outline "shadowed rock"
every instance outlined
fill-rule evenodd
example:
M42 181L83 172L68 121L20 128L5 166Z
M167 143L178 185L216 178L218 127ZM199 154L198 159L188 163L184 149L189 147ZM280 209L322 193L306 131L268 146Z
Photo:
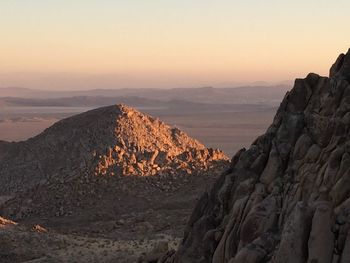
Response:
M240 150L233 159L231 169L220 177L209 192L205 193L198 203L188 224L182 244L176 253L169 256L164 262L187 263L236 263L241 262L256 263L269 262L278 263L282 262L299 263L305 262L316 263L349 262L350 256L349 236L350 208L350 168L349 164L350 142L350 50L347 55L341 54L330 70L330 78L310 74L304 79L296 79L294 88L284 97L272 124L265 134L256 139L248 150Z

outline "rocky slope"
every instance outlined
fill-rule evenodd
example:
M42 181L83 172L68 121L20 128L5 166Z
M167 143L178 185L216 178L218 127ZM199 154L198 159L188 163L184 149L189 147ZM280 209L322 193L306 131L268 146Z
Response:
M216 179L222 169L228 169L229 161L221 151L209 149L176 128L172 128L160 121L124 105L115 105L94 110L60 121L39 135L24 142L14 143L0 141L0 215L15 220L18 224L0 217L0 262L121 262L129 263L136 262L141 253L152 251L162 254L168 248L176 248L189 215L200 193Z
M168 190L175 187L168 184L170 178L200 174L214 166L227 163L227 159L221 151L209 149L197 141L189 137L177 128L172 128L158 120L137 111L124 105L117 105L97 109L62 120L52 126L39 135L26 141L17 143L0 142L0 207L3 207L2 214L19 219L37 214L61 216L65 214L72 214L75 207L80 207L83 201L88 205L89 199L103 199L107 195L112 199L119 195L117 191L119 187L130 188L126 184L134 179L122 179L126 176L146 177L151 176L158 179L143 179L143 182L149 182L158 186L164 190Z
M242 263L274 262L295 263L307 262L312 263L350 262L350 83L350 50L346 55L341 54L331 69L329 78L310 73L305 79L297 79L293 88L285 97L270 127L265 134L258 138L248 150L242 149L233 157L231 169L217 180L212 189L203 195L197 204L188 223L184 239L180 248L175 254L170 253L161 262Z

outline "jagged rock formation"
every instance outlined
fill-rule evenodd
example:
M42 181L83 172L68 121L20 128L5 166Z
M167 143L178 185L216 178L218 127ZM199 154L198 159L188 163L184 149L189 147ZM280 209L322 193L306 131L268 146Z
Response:
M248 150L243 149L233 156L231 170L220 177L210 191L203 195L194 210L188 224L182 244L176 254L162 260L162 262L197 263L244 263L272 262L297 263L307 262L312 263L350 262L350 73L350 50L346 55L342 54L331 68L329 78L310 73L305 79L296 79L294 87L285 97L270 127L265 134L256 139Z
M151 176L162 177L198 174L222 162L227 163L227 157L219 150L208 149L202 144L188 136L177 128L172 128L160 121L137 111L124 105L115 105L94 110L68 118L58 122L39 135L26 141L17 143L0 142L0 208L3 204L3 214L17 218L21 218L34 212L29 208L42 203L42 210L53 211L57 216L64 214L62 204L68 202L70 207L74 202L80 205L78 200L89 194L93 198L102 198L106 188L113 188L118 182L118 178L126 176ZM116 196L118 193L110 194ZM167 184L166 179L163 184Z

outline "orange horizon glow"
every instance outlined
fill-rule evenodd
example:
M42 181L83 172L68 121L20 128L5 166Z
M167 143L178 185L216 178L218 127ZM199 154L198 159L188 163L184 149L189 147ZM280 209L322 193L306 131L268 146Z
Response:
M245 82L264 81L273 82L303 77L310 71L327 76L329 68L340 52L346 52L350 44L347 38L347 26L350 3L344 0L336 2L311 0L307 2L299 0L292 2L267 0L262 3L256 0L244 1L194 1L190 3L183 1L158 1L154 0L135 3L126 3L122 1L56 1L35 0L26 3L15 1L1 3L0 30L2 34L0 45L0 86L11 86L15 85L28 86L37 85L49 88L50 76L79 79L79 75L97 82L105 76L114 76L115 80L112 85L118 87L131 86L155 86L160 87L208 85L219 86ZM76 81L74 85L83 86L89 83Z

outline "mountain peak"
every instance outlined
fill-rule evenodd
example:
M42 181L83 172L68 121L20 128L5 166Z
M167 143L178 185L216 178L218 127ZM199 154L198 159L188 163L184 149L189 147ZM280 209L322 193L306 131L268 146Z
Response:
M110 107L117 107L118 110L123 114L128 115L126 116L130 115L129 116L136 112L140 112L131 107L125 104L121 103L122 104L117 104Z
M344 53L340 54L335 62L332 66L330 70L330 78L343 79L350 81L350 47L348 51L345 55Z
M208 168L217 162L228 159L220 150L207 149L203 144L192 138L177 128L169 126L159 120L123 104L119 104L96 109L61 120L37 136L26 141L0 147L0 193L12 193L30 188L43 181L64 181L68 178L78 177L83 173L89 176L117 176L130 175L145 176L170 173L171 172L192 174ZM19 174L24 176L18 177L12 174Z

